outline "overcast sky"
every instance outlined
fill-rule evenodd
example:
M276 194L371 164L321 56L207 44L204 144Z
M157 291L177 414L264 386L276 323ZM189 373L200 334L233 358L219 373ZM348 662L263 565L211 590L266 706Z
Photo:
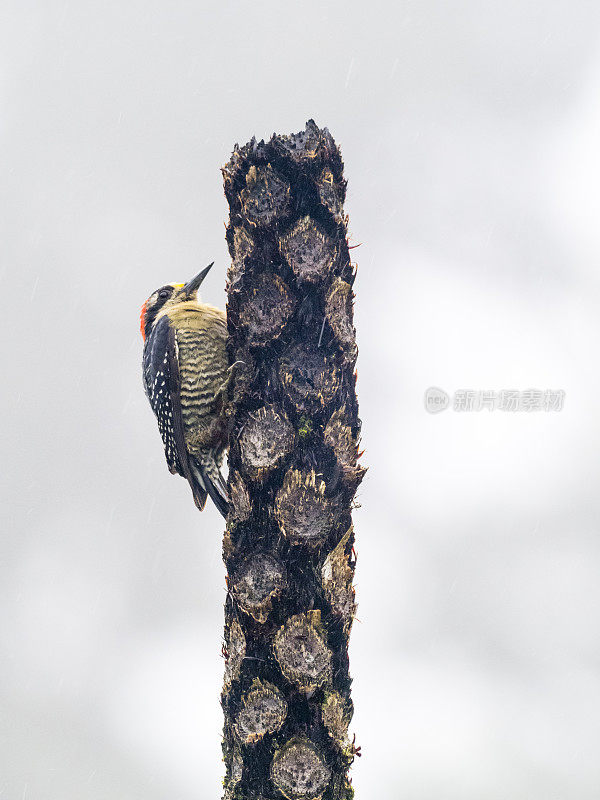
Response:
M221 559L222 520L212 508L198 515L185 482L167 472L156 424L141 388L139 308L148 295L166 281L184 282L213 259L203 298L224 308L226 206L220 171L235 142L299 130L309 117L330 128L345 156L351 235L357 262L358 386L367 472L356 511L358 616L351 647L357 741L364 753L353 769L357 800L597 800L600 789L600 603L598 357L600 338L600 9L596 0L400 0L396 2L243 2L3 0L0 29L0 265L3 282L2 513L0 565L0 798L6 800L189 800L219 797L223 770L220 750L224 568ZM562 412L424 412L423 393L431 385L446 390L564 390Z

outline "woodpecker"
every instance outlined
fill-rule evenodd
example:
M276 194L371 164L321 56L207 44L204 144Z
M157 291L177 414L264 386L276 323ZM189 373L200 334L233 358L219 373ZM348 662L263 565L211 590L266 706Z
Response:
M168 284L155 291L141 308L140 327L144 341L143 360L143 381L145 391L158 422L169 470L186 478L190 484L196 506L203 511L208 494L225 518L228 511L227 487L220 470L226 446L225 398L228 381L228 362L226 348L227 333L226 314L215 307L202 303L197 295L198 289L211 268L212 263L186 284Z

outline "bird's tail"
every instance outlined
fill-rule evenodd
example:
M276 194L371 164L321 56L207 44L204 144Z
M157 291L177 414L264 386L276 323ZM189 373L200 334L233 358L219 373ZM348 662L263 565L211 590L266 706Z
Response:
M190 464L195 483L192 487L196 504L201 511L204 507L208 494L223 517L226 518L229 510L229 500L226 483L219 469L217 450L211 449L190 458Z

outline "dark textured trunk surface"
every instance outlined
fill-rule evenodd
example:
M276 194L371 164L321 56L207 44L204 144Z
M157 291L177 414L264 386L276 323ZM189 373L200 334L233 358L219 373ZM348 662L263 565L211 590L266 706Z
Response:
M360 424L355 389L356 344L352 318L354 272L350 261L344 212L345 185L341 155L329 132L310 121L303 132L237 148L222 173L230 212L227 240L232 260L228 276L229 361L238 363L230 420L229 485L232 501L223 548L228 590L225 611L225 679L222 696L224 720L225 799L234 800L267 800L284 796L292 800L347 800L353 796L347 773L356 752L347 735L352 712L347 640L354 615L352 504L363 470L356 462Z

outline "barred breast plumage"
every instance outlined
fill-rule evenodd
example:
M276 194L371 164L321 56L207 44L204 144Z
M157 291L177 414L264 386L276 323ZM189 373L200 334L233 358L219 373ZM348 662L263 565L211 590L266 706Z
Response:
M219 392L227 376L226 329L214 320L207 330L198 324L183 328L176 326L176 334L180 375L180 388L182 415L186 443L190 452L195 454L202 448L218 446L222 436L219 425L215 425L215 415L218 411L214 404L219 402Z

